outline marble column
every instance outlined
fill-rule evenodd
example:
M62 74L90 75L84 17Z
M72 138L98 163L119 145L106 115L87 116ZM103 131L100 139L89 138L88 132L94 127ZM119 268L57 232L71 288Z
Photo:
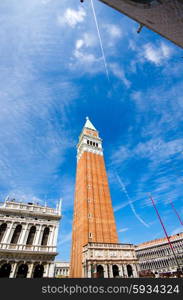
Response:
M88 271L87 278L91 278L91 264L89 262L88 267Z
M137 264L133 264L133 273L135 278L138 278L139 276L138 271Z
M28 269L27 278L32 278L33 274L34 263L30 263L32 264L29 264Z
M124 269L122 264L120 267L121 276L119 277L125 277L124 273Z
M54 271L55 265L53 261L49 266L48 276L49 278L53 278L54 276Z
M109 267L109 275L110 273L109 277L112 278L113 278L113 273L112 264L110 264Z
M25 245L26 244L25 237L26 234L28 229L29 224L23 224L22 227L22 229L19 241L18 240L18 244L24 244Z
M11 265L11 271L9 279L10 278L15 278L16 273L15 275L16 272L17 264L16 262Z
M8 227L5 233L5 235L3 239L3 243L7 243L7 245L10 241L10 237L12 236L11 232L12 234L12 231L14 223L12 222L8 224L7 223L7 227Z
M124 276L126 279L128 276L127 267L126 263L124 266L123 264Z
M108 274L107 265L106 263L104 266L103 264L104 272L104 278L108 278Z
M57 226L59 225L55 226L55 230L54 234L53 245L55 248L57 245L58 233L59 227Z
M33 245L40 245L41 241L41 234L42 230L42 226L40 223L38 230L36 225L36 234Z

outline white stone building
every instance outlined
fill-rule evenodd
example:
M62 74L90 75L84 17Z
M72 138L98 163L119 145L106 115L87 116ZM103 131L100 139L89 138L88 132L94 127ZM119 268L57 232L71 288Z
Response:
M126 278L130 277L135 278L139 277L138 272L139 270L137 256L136 258L135 246L131 244L109 243L110 244L104 243L92 243L92 242L87 244L87 245L83 247L83 277L88 278L96 277L107 278L121 277Z
M61 201L56 209L33 203L28 203L18 202L14 200L9 200L0 204L0 277L8 277L12 278L19 277L25 278L54 277L54 260L57 253L56 249L59 224L59 221L61 217Z
M174 276L176 273L178 268L180 267L180 270L183 271L183 232L169 237L173 248L174 249L175 257L170 247L166 238L162 238L153 240L137 245L136 249L137 257L139 260L140 274L145 277L149 273L154 273L157 277L160 276Z
M55 266L54 277L61 278L68 278L69 276L69 272L70 264L69 262L65 262L55 261Z

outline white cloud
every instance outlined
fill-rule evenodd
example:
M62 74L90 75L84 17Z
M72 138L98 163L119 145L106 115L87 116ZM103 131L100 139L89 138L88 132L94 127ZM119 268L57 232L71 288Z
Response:
M130 153L127 147L126 147L122 145L123 146L121 146L114 152L113 153L111 157L111 160L112 164L116 164L120 163L124 161L129 157Z
M119 233L128 231L130 229L126 227L126 228L119 229L118 231Z
M90 64L94 63L97 59L94 55L95 54L82 52L81 51L75 50L74 53L75 58L81 61L82 64Z
M121 29L119 28L120 27L114 24L106 24L102 26L106 29L107 33L111 36L109 37L116 38L121 38L123 34Z
M80 39L76 41L76 49L80 49L84 44L84 41L81 39Z
M83 48L85 47L86 48L93 47L97 45L98 41L95 35L91 33L84 33L80 39L76 40L75 49L79 49L83 47Z
M150 61L150 62L155 64L156 65L161 65L164 61L169 59L171 57L172 53L172 49L162 42L159 47L152 44L153 43L148 43L143 46L143 50L141 50L141 55L146 59L144 60Z
M73 10L75 9L68 8L63 15L58 16L58 23L61 25L67 25L73 28L80 23L84 22L86 15L86 13L84 9L82 8L77 9L79 10Z
M111 70L114 75L115 76L122 81L124 85L128 88L131 86L131 82L127 79L124 71L117 63L110 63L109 66Z

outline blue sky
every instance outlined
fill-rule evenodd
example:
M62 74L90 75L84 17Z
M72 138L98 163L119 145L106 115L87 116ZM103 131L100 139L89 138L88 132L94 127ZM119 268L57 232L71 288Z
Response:
M90 1L86 1L82 4L75 0L20 0L6 0L0 2L0 105L1 109L0 120L0 195L2 200L8 195L23 201L35 200L55 208L58 198L63 197L63 212L58 241L58 260L69 260L71 239L74 188L76 165L76 145L86 117L89 116L94 125L98 129L102 139L112 199L120 242L137 244L150 239L158 238L164 235L148 197L148 192L152 193L169 234L180 232L182 228L169 203L172 201L183 218L183 175L182 171L183 145L182 121L183 109L183 81L182 77L183 65L183 50L144 27L140 35L136 33L138 24L96 0L94 2L109 73L109 82L106 75Z

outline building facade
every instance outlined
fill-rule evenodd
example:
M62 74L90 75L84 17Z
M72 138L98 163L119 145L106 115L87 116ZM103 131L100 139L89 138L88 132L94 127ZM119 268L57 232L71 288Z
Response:
M42 206L38 204L18 202L14 200L9 200L0 204L0 277L8 277L12 278L19 277L25 278L54 277L54 260L57 253L56 251L59 221L61 217L61 203L54 209L46 206Z
M139 259L139 267L141 276L146 276L154 273L157 277L161 277L176 276L177 270L180 266L180 270L183 271L183 233L178 233L180 234L173 235L169 238L173 247L176 258L176 260L174 256L166 238L157 239L140 244L136 247L137 258Z
M68 262L62 262L56 261L55 264L54 277L59 278L68 278L69 276L70 263Z
M183 0L99 0L102 2L110 6L119 11L138 22L140 25L140 30L143 25L166 38L179 46L183 48L183 37L182 33L183 21Z
M138 267L136 254L133 245L129 244L111 243L89 243L83 247L83 267L84 277L89 278L95 278L99 277L110 278L128 278L132 277L133 278L138 277L139 270Z
M135 256L135 251L133 245L127 246L123 246L118 243L118 239L109 188L102 147L102 142L98 132L88 118L81 133L77 147L77 166L75 191L74 210L72 237L71 264L70 269L70 277L92 277L95 273L95 277L107 277L107 273L104 269L114 267L112 265L123 264L124 252L124 247L126 254L128 251L128 264L131 265L133 276L137 276L135 267L134 271L132 265L136 264L137 260ZM97 270L90 272L91 265ZM100 252L104 257L98 255ZM127 261L125 258L124 262L126 265ZM117 255L115 259L114 251ZM111 258L109 253L113 256Z

